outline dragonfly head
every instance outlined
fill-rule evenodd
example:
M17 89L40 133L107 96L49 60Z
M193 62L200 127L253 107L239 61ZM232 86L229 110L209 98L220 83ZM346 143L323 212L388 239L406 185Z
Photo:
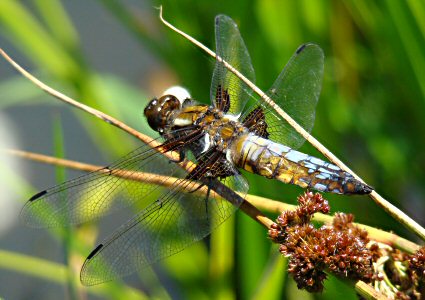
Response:
M144 110L144 114L147 120L150 127L154 130L160 133L163 133L165 128L168 124L170 115L175 111L181 108L181 104L179 100L175 96L171 95L162 95L159 99L155 98L151 100Z

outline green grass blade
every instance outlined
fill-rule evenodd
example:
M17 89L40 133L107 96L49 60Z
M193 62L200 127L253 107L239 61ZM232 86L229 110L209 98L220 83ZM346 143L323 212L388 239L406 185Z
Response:
M254 295L251 299L253 300L270 299L268 300L277 299L282 299L283 288L285 285L287 269L287 259L282 256L278 251L277 247L272 247L274 253L270 257L269 262L265 269L262 277L256 291Z
M46 5L46 2L42 0L37 0L33 2L36 6L51 33L52 33L53 37L68 49L75 49L79 42L78 34L74 28L72 22L69 17L66 11L60 1L56 0L50 0L48 5Z
M62 77L66 77L77 72L78 68L72 59L63 49L60 45L53 40L39 22L20 2L11 0L0 1L0 23L7 34L9 39L19 47L22 52L36 64L48 70L57 76ZM31 34L28 34L29 27L31 30Z

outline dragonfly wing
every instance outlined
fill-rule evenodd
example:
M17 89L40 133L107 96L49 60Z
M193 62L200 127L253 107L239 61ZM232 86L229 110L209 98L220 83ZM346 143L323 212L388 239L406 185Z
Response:
M304 44L298 48L272 86L266 94L290 116L308 132L311 132L314 124L316 105L318 101L322 85L322 81L324 65L324 54L320 47L314 44ZM265 116L265 120L267 124L267 131L271 140L288 146L294 149L298 148L304 143L305 139L298 133L268 104L264 101L260 99L260 108L257 113ZM251 119L256 119L255 116L250 116Z
M215 19L216 54L231 65L251 81L255 83L255 74L248 51L238 29L238 27L230 17L223 15L218 15ZM239 78L226 68L221 61L217 59L215 64L210 91L210 98L213 105L224 111L237 115L247 106L249 106L248 101L252 99L250 96L252 91Z
M131 205L138 201L147 201L150 194L159 195L162 189L161 185L172 175L178 177L183 172L177 164L172 163L163 155L149 145L143 145L114 163L97 171L86 174L34 195L26 204L21 211L21 217L24 223L33 227L50 227L77 224L96 219L117 209Z
M233 205L212 191L208 193L205 185L200 188L200 181L190 180L202 174L194 174L186 179L180 179L164 194L135 217L120 228L111 236L97 247L86 259L81 272L81 280L84 285L94 285L128 275L157 261L179 252L193 243L205 237L215 228L232 215L243 199L233 200ZM247 193L248 185L242 175L237 174L213 182L222 186L221 193L239 191L243 196Z

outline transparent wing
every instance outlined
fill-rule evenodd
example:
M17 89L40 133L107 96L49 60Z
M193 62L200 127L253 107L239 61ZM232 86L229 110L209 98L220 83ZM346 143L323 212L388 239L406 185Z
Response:
M115 210L132 204L138 201L149 201L149 195L158 196L162 190L161 185L170 175L177 176L183 172L176 164L172 163L160 153L149 145L144 145L112 164L98 171L92 172L36 194L24 206L21 213L22 220L27 224L33 227L50 227L77 224L96 219ZM142 176L144 182L137 181Z
M321 91L324 66L324 55L322 49L318 46L314 44L304 44L298 48L285 67L272 86L266 94L308 132L311 132L314 124L315 114L315 110ZM267 130L270 135L269 138L274 141L288 146L294 149L298 148L304 143L305 139L298 133L264 101L260 100L260 105L264 112L266 121L268 126Z
M249 54L237 26L232 19L224 15L218 15L215 20L216 54L230 64L251 81L255 83L255 75ZM210 92L210 98L213 105L231 113L237 115L248 105L247 102L251 100L251 89L237 77L225 67L221 61L216 60L215 66L213 74Z
M180 179L164 194L135 217L120 228L111 236L101 244L89 255L84 264L81 273L81 280L84 285L94 285L130 274L159 260L181 251L189 245L205 237L215 228L233 214L243 198L233 199L233 205L211 190L204 186L200 187L201 182L192 180L203 174L191 174L185 179ZM227 177L220 182L213 180L221 186L220 193L228 198L237 190L244 197L248 189L247 181L236 172L234 176Z

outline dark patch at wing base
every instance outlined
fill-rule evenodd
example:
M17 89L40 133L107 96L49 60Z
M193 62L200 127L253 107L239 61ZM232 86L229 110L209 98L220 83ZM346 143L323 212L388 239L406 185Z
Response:
M212 148L205 153L200 157L197 158L198 164L196 167L187 177L192 179L199 180L202 178L224 178L230 176L239 174L236 168L226 159L226 155L214 148Z
M264 138L268 138L269 136L267 129L268 126L266 122L266 118L263 110L261 107L257 107L249 113L245 118L243 121L244 126L246 126L250 132L254 133L259 136Z
M222 89L224 88L220 85L218 85L217 88L215 100L216 107L225 113L226 113L229 111L230 107L230 98L227 89Z
M251 81L255 83L255 75L249 54L237 26L233 20L227 16L223 15L218 15L215 20L216 55L222 59L217 59L213 74L210 91L211 104L217 107L216 102L217 91L220 89L224 90L229 96L231 101L225 101L225 113L230 113L234 115L239 115L245 107L251 107L251 99L252 90L234 74L226 68L222 61L225 61Z

